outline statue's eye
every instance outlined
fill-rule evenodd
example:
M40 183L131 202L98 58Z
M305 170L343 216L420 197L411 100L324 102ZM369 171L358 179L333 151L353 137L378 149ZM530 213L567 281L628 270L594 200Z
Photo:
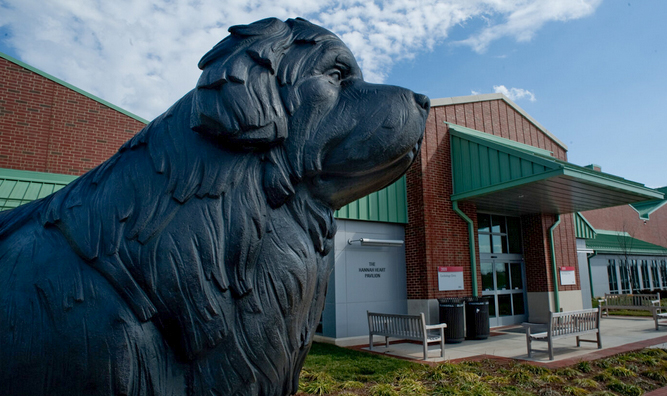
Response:
M327 72L327 75L332 82L336 82L336 83L340 82L343 78L343 71L337 67L336 67L334 68L333 68Z

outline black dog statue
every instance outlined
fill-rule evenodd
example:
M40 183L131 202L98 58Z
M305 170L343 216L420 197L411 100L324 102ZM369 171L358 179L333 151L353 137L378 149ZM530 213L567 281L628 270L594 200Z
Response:
M51 196L0 214L0 395L268 395L288 395L298 392L298 377L320 317L333 260L334 210L394 182L407 170L418 152L429 108L429 98L398 87L365 83L352 53L334 34L302 19L265 19L249 25L231 27L229 36L216 45L198 64L203 71L196 87L121 147L113 157Z

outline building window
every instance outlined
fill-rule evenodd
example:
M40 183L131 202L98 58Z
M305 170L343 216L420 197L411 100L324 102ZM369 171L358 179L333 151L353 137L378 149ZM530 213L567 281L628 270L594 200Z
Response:
M608 271L609 289L611 294L618 294L618 283L616 267L616 263L614 259L610 259L608 262L607 271Z
M649 269L648 260L642 260L641 262L642 284L643 289L648 290L652 289L651 288L650 282Z
M640 286L639 272L637 260L630 260L630 279L632 287L633 292L639 291L641 287Z
M520 223L519 217L509 217L496 215L482 214L478 214L478 240L480 253L495 253L499 254L503 253L522 254L522 249Z
M663 260L661 260L660 265L660 273L662 281L662 288L667 288L667 261Z
M619 260L619 266L621 282L621 293L625 294L626 293L630 293L630 283L628 265L627 260Z
M659 278L658 261L656 260L652 260L651 265L652 285L652 289L656 290L660 288Z

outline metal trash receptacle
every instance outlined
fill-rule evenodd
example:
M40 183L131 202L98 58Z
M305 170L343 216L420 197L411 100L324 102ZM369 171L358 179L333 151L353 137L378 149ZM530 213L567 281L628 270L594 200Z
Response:
M446 323L447 327L444 329L445 339L445 343L461 343L465 338L465 332L464 328L465 324L464 317L464 300L457 298L439 298L439 319L441 323Z
M481 340L486 339L490 336L489 315L489 302L487 298L471 297L466 299L465 304L465 309L466 339L471 340Z

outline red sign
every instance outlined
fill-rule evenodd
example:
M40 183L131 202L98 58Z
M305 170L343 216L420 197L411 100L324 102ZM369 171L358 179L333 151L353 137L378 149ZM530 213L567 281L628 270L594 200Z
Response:
M463 267L457 266L455 267L439 266L438 269L439 272L463 272Z
M575 269L575 267L560 267L560 270L563 271L574 271Z

